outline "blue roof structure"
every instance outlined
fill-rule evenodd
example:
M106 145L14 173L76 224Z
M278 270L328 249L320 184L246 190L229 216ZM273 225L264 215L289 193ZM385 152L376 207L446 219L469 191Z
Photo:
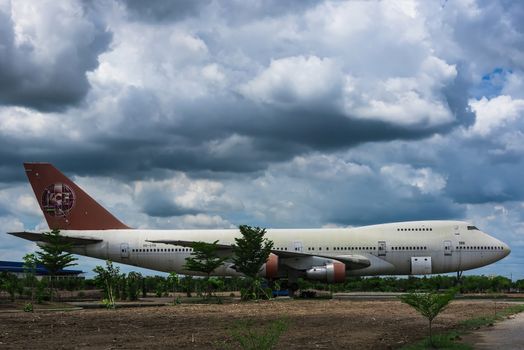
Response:
M24 273L28 270L24 266L24 262L4 261L0 261L0 272ZM64 269L58 271L57 275L79 275L84 272L80 270L70 270ZM49 275L49 271L41 264L37 264L36 271L36 275L42 276Z

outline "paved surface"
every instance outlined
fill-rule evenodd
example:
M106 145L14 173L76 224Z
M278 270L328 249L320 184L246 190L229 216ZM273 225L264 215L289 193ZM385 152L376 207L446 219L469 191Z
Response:
M491 329L474 332L467 337L469 343L473 344L474 348L480 350L491 349L489 350L496 349L513 350L524 349L524 311L507 320L496 323Z

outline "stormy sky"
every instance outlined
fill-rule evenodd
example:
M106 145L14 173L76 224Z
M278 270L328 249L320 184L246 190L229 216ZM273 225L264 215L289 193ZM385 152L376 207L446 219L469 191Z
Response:
M465 219L512 246L512 255L497 264L473 272L524 279L524 3L516 1L345 1L214 0L16 1L0 0L0 232L47 228L21 166L24 161L52 162L129 226L144 228L223 228L246 224L278 228L301 227L345 227L407 220L440 219ZM0 260L18 260L35 245L4 234L0 239ZM99 261L82 258L79 268L88 271Z

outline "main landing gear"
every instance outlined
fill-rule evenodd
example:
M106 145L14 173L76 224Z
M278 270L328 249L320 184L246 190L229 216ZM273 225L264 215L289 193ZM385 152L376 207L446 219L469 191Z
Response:
M455 286L459 286L461 283L461 282L463 271L457 271L456 279L455 284Z

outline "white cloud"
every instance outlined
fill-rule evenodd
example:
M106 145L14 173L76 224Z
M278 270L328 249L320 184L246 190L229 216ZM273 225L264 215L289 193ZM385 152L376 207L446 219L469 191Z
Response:
M24 184L22 185L10 186L0 190L0 211L3 210L19 217L23 216L35 218L41 218L42 214L37 201L29 184ZM18 219L14 222L19 223Z
M380 171L383 176L400 184L411 186L418 189L422 194L436 194L446 187L446 180L444 176L435 172L428 168L421 168L417 169L412 167L411 165L401 164L392 164L381 167Z
M49 140L49 142L54 142L59 140L70 139L75 140L79 139L79 135L77 131L68 128L68 122L63 120L59 115L52 113L42 113L29 108L19 107L4 107L0 106L0 114L2 119L0 125L0 133L5 136L21 138L21 139L35 137Z
M336 98L337 92L340 88L340 73L335 62L328 58L321 58L314 56L295 56L272 60L268 68L263 71L248 83L241 87L241 91L247 96L256 101L271 103L282 106L290 105L295 106L301 104L310 105L316 103L321 103L327 98Z
M524 72L514 72L506 76L506 80L501 94L510 96L515 99L524 99Z
M410 77L393 77L382 80L370 80L366 78L347 77L344 98L345 110L347 114L366 119L386 121L394 124L432 126L446 124L452 122L454 118L441 91L443 87L450 83L456 76L457 72L455 67L434 56L430 56L421 63L420 71Z
M524 99L513 99L512 97L505 95L501 95L490 99L484 97L479 100L470 100L470 105L472 109L476 114L475 124L471 127L471 131L474 133L484 137L492 133L496 130L504 127L518 119L524 116Z
M312 178L316 178L322 180L336 180L342 178L346 178L350 179L353 177L370 176L374 173L367 165L363 165L342 159L339 157L333 155L319 154L303 156L296 157L290 162L284 165L275 167L275 171L282 170L291 176L295 177Z
M164 180L135 181L134 185L133 194L133 199L141 208L145 212L151 215L166 216L183 216L193 224L197 224L199 219L206 220L210 225L211 219L216 219L216 216L198 216L201 214L216 211L226 211L241 208L241 203L236 199L231 197L225 192L223 184L217 181L196 179L191 179L181 172L168 179ZM187 215L186 211L203 212Z

